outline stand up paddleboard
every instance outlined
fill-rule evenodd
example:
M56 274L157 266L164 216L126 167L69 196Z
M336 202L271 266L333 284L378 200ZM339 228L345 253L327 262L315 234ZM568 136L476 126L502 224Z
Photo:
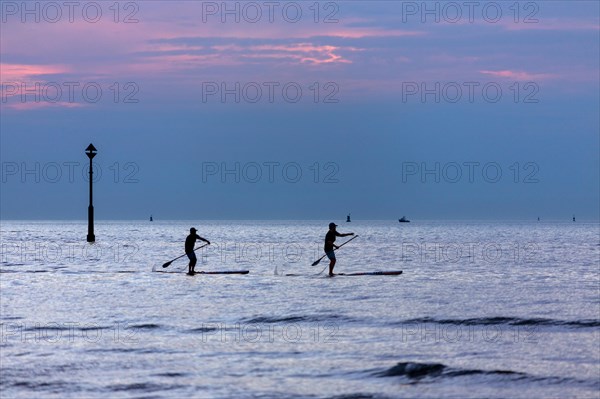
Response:
M371 275L380 276L384 275L389 276L393 276L402 274L402 271L377 271L375 272L368 272L346 273L336 273L335 276L360 276Z
M186 273L186 274L191 276L201 274L215 275L230 274L240 274L244 275L249 273L249 270L241 270L239 271L202 271L191 273Z

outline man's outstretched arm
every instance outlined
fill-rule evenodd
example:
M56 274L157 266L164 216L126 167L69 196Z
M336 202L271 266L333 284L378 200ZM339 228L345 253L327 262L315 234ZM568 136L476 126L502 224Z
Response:
M209 241L206 239L197 235L197 237L196 238L200 240L205 242L210 245L210 241Z

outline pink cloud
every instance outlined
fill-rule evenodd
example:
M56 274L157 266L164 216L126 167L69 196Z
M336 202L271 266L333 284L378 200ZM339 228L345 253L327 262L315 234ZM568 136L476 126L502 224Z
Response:
M32 81L37 76L60 74L70 72L68 67L61 65L40 65L14 64L0 63L0 80L5 83L10 82L15 82Z
M166 52L179 51L198 51L206 48L202 46L193 46L181 44L176 44L162 43L160 44L153 44L152 46L148 46L146 50L151 51Z
M47 76L52 75L58 75L69 72L69 68L62 65L44 65L12 64L2 63L0 66L0 97L4 107L20 110L26 110L50 106L63 107L73 107L78 105L71 103L38 101L28 102L12 102L10 101L21 97L24 87L28 90L33 90L37 93L43 92L42 86L48 83Z
M80 103L70 102L58 102L54 103L50 102L21 102L17 103L9 103L4 105L7 107L19 111L24 111L40 109L47 108L78 108L85 107L85 105Z
M299 44L281 45L269 45L251 46L248 50L269 51L273 51L266 57L277 58L291 58L299 61L303 63L321 64L334 63L351 63L351 61L343 58L342 56L335 53L340 47L328 45L314 45L310 43L297 43ZM261 53L251 56L257 58L263 57L266 55Z
M390 37L410 37L426 35L426 32L420 31L398 30L390 30L375 28L354 28L352 29L347 28L328 32L325 36L333 37L350 38L355 39L360 38L377 37L381 38Z
M515 80L520 81L525 81L542 80L554 78L557 76L552 74L532 73L524 72L520 71L504 70L495 71L487 70L481 70L480 73L491 76L499 78L503 78Z
M336 63L341 64L347 64L352 62L340 54L341 50L357 52L362 50L354 47L344 47L328 45L318 45L305 42L301 43L281 44L270 44L243 46L236 44L227 44L210 46L217 53L205 54L171 54L166 49L164 55L160 54L160 50L155 49L159 54L144 58L137 65L139 71L153 72L168 70L180 70L192 67L207 66L221 66L244 65L250 60L261 60L276 59L298 64L311 64L315 65Z
M0 64L0 79L4 82L41 82L59 79L60 74L68 74L69 80L122 83L135 80L148 92L158 85L165 84L191 88L198 79L217 76L223 79L240 79L251 75L293 79L330 72L335 79L353 82L367 90L394 91L403 80L471 80L483 76L516 81L560 80L597 82L596 63L589 62L578 67L566 56L548 46L536 47L534 54L528 49L538 41L529 42L525 37L508 51L500 49L490 52L476 37L480 27L485 24L490 35L506 34L505 30L533 29L555 31L572 30L585 35L597 33L599 28L593 17L552 19L544 18L535 24L513 23L510 14L497 24L475 21L473 31L465 35L465 29L448 29L448 24L439 29L434 25L417 24L412 26L392 23L400 17L392 12L381 11L370 18L348 12L335 24L313 23L310 15L298 24L280 23L271 24L221 23L219 18L211 19L209 23L202 22L201 2L144 2L137 16L141 22L134 24L112 23L112 13L95 25L78 20L74 23L38 24L9 23L4 25L0 43L3 55L14 64ZM551 73L532 72L538 65L551 65ZM520 65L521 70L494 68L498 65ZM456 47L448 47L449 39L455 39ZM27 65L32 60L47 65ZM44 106L68 106L58 102ZM27 105L16 104L16 108L27 109ZM38 108L44 105L31 104L31 108ZM17 93L12 102L20 102Z
M224 66L243 65L242 61L228 55L216 54L197 55L193 54L167 54L163 55L158 55L144 58L142 61L130 65L130 71L138 73L145 73L149 75L161 74L167 72L185 70L191 68L196 68L200 66Z

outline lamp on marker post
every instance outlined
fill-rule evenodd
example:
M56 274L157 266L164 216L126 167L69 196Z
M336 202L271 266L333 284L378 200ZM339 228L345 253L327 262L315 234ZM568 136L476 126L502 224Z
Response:
M93 188L92 190L93 182L93 173L92 160L96 154L97 150L91 143L86 149L86 154L89 158L90 162L89 169L89 195L88 218L88 227L87 242L95 242L94 227L94 219L93 196Z

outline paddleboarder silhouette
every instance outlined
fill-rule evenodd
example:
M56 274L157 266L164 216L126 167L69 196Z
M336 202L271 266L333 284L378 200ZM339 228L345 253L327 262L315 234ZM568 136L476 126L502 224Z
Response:
M344 233L344 234L337 232L336 227L338 226L333 222L329 224L329 230L325 237L325 241L324 250L329 260L330 258L329 271L329 276L334 277L333 270L336 263L336 259L334 250L340 247L334 244L336 237L340 237L351 236L355 233Z
M200 240L210 244L210 241L206 240L206 239L199 236L196 229L192 227L190 230L190 234L186 237L185 244L185 252L188 257L190 261L188 274L194 274L195 270L194 270L197 260L194 250L196 240Z

